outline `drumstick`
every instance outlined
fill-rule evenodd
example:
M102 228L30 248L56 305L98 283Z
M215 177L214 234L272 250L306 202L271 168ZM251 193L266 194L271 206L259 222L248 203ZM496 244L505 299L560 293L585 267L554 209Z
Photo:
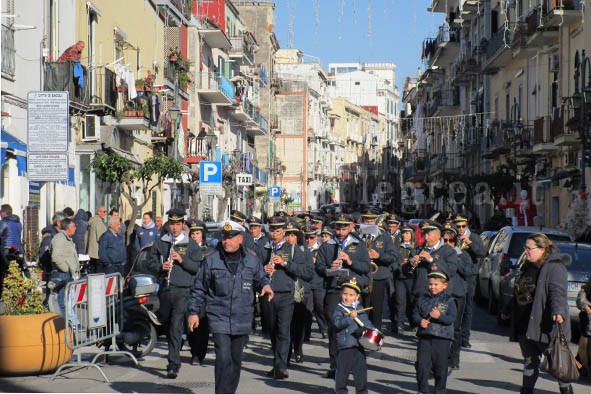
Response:
M359 326L363 328L364 326L363 322L356 317L356 318L353 319ZM348 315L352 312L343 306L339 304L338 304L347 314Z
M366 307L368 308L365 308L361 309L355 311L358 313L360 313L368 311L373 309L373 307Z

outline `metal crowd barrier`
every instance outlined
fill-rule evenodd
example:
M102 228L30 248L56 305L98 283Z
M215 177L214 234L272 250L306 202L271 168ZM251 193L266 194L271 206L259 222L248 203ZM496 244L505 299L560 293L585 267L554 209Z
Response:
M123 355L130 357L137 366L138 362L133 354L127 351L117 350L116 338L121 332L123 321L123 277L118 273L112 274L91 274L83 279L67 283L65 290L65 316L66 324L72 335L66 335L66 344L73 352L75 359L61 366L53 375L52 381L66 369L84 367L88 368L92 367L97 368L106 382L110 381L96 361L102 356L115 355L119 356ZM104 350L97 353L93 352L88 355L96 354L91 361L83 361L84 349L82 348L100 344Z

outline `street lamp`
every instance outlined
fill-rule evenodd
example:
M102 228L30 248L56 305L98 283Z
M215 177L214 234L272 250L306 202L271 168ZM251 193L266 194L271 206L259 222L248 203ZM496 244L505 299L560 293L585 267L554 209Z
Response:
M591 104L591 61L586 55L585 50L581 50L581 57L577 49L574 61L575 65L574 82L575 90L570 99L571 104L575 112L575 117L578 113L579 120L578 129L580 135L582 148L581 161L581 193L586 192L585 171L586 167L585 158L587 147L591 145L589 130L587 120L587 114L591 107L589 104Z

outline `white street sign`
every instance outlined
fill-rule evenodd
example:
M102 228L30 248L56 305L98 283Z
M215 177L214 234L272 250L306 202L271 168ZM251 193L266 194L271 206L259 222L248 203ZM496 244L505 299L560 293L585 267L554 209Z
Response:
M251 174L245 173L238 173L236 176L236 182L237 186L251 186L253 182L253 179Z
M68 153L56 154L50 154L28 153L28 175L29 181L68 181Z
M45 92L28 92L28 99L27 121L28 133L28 152L40 152L44 153L55 152L63 153L68 151L69 121L69 101L68 92L50 91Z

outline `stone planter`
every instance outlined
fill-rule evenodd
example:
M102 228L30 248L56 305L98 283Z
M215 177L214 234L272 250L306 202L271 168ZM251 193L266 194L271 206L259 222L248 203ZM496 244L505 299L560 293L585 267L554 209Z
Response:
M72 352L65 344L66 327L65 320L59 315L52 313L46 313L37 315L22 315L18 316L6 315L0 316L0 375L6 376L25 375L34 375L51 373L70 359Z

